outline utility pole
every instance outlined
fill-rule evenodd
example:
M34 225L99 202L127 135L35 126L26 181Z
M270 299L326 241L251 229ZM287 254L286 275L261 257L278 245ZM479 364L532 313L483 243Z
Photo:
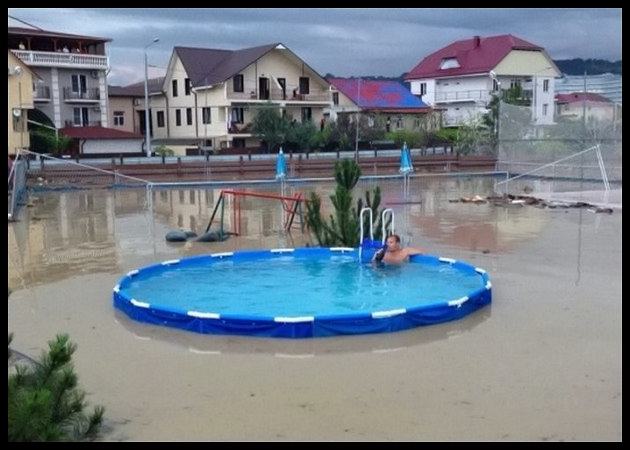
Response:
M358 164L359 160L358 144L359 134L359 120L360 96L361 82L361 78L359 78L358 83L357 109L356 120L355 146L355 160Z
M587 135L586 130L586 103L587 81L587 72L585 68L584 72L583 87L583 99L582 103L583 123L583 145L586 146L586 139Z

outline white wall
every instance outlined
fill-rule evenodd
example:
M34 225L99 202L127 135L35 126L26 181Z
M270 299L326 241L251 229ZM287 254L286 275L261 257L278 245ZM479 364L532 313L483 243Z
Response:
M100 139L98 140L87 140L83 146L83 153L88 154L122 153L137 153L142 152L143 139Z
M421 84L424 83L426 84L426 93L421 98L425 104L433 106L435 103L435 94L436 84L435 86L436 79L420 79L411 81L410 86L412 94L420 96L421 90Z
M553 124L555 104L554 102L555 92L555 79L552 77L533 77L532 84L532 88L534 96L532 103L533 116L536 124L546 125ZM549 80L549 85L548 92L543 92L544 80ZM547 106L545 115L543 112L545 103Z

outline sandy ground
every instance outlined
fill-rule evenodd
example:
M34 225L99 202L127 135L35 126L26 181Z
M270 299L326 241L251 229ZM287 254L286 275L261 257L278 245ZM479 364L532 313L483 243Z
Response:
M480 178L414 179L406 198L399 182L381 181L385 202L415 201L414 205L393 205L403 242L426 247L429 252L468 261L489 271L493 286L493 305L461 320L397 333L304 340L287 340L204 335L137 323L112 307L111 289L126 271L157 261L194 254L234 249L302 245L309 240L296 229L289 238L280 232L281 209L275 203L252 200L244 203L245 236L214 244L165 244L163 235L180 224L204 229L218 191L187 190L155 192L153 217L147 211L144 192L110 190L41 194L18 222L9 224L9 285L14 291L9 299L9 331L14 332L13 349L36 357L56 333L67 332L78 345L75 363L81 386L89 393L88 402L106 406L106 425L101 439L109 441L280 441L344 440L385 441L621 441L621 210L609 215L580 210L543 210L533 207L512 207L451 203L447 199L490 193L492 178ZM329 191L331 184L300 185L301 190Z

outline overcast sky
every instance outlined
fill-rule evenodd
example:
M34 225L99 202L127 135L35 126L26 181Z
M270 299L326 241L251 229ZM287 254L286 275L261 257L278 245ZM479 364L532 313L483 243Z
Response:
M584 58L621 59L621 9L360 9L117 9L9 8L9 14L46 30L113 38L109 46L110 65L109 84L126 84L144 80L143 47L156 36L161 40L149 48L149 64L159 67L149 69L149 77L162 76L174 46L234 49L257 46L275 42L282 42L321 74L332 73L337 76L368 75L398 76L414 67L423 57L456 40L469 38L475 35L486 36L510 33L545 48L553 59ZM9 19L9 26L24 26L17 22Z

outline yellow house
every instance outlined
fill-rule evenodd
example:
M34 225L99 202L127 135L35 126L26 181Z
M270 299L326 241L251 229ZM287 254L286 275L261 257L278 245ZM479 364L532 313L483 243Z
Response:
M30 145L29 135L27 128L27 110L34 109L33 98L33 84L34 78L40 78L35 74L18 58L8 51L8 151L9 155L15 155L18 149L28 149Z

